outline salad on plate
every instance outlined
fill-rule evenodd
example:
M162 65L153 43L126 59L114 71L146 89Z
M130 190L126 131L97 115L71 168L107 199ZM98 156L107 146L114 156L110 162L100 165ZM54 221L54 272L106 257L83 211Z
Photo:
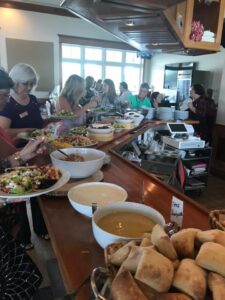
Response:
M7 194L12 195L12 194L21 195L31 193L42 189L46 189L53 185L60 179L62 175L61 171L57 168L51 165L47 165L43 166L27 166L10 169L6 170L6 172L0 176L0 191Z

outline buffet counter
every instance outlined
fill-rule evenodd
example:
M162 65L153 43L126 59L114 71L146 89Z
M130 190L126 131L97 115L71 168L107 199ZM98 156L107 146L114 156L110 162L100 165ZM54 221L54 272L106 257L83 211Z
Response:
M49 233L51 238L51 242L56 255L67 292L71 294L88 278L93 268L104 264L104 255L103 251L95 241L92 232L91 220L76 212L72 207L66 197L52 197L45 195L40 197L40 204ZM141 202L143 199L143 181L145 186L144 195L144 203L156 209L165 217L167 223L170 221L171 204L172 198L174 196L184 201L184 210L183 227L196 227L202 229L208 229L208 211L203 207L199 205L191 199L171 187L145 171L140 169L129 162L125 160L114 151L117 147L126 143L155 125L155 123L148 123L139 128L137 131L131 130L117 134L111 142L99 143L98 148L108 153L111 157L111 163L102 168L104 175L104 181L117 184L124 188L128 193L128 201ZM88 299L87 294L83 294L79 299Z

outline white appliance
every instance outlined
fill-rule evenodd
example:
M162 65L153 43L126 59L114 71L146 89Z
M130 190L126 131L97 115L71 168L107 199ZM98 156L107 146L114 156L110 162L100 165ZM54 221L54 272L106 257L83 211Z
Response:
M205 141L200 139L201 138L193 136L194 134L194 129L192 125L190 125L183 123L167 123L167 126L171 134L171 136L163 136L163 143L178 149L185 149L200 148L204 148L205 146Z
M200 139L201 138L195 137L190 137L187 139L177 138L173 138L165 136L163 138L163 143L172 147L179 149L185 149L200 148L204 148L205 146L205 141Z

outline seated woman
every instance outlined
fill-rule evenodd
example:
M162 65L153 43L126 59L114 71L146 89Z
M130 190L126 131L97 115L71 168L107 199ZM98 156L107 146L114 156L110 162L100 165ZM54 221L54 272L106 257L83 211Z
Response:
M95 85L95 92L101 95L103 92L103 88L102 79L98 79Z
M129 107L133 109L139 109L144 106L148 107L152 107L152 105L150 101L147 97L149 89L149 85L146 83L142 83L139 90L139 94L138 95L134 95L130 97L129 96L128 102L129 100Z
M13 144L13 142L3 129L10 127L16 128L42 128L43 124L43 121L41 117L36 97L29 94L31 92L32 88L37 82L37 75L34 69L30 65L24 64L18 64L12 68L11 72L14 85L11 94L11 96L6 104L7 98L7 94L12 86L12 81L6 72L1 71L0 76L0 84L1 88L0 93L1 94L0 101L4 107L0 117L0 126L2 134L1 135L2 139L9 143ZM21 227L17 235L17 239L26 250L30 250L34 247L31 241L31 233L26 207L26 203L23 202L18 204L20 208L20 217ZM37 200L32 199L31 204L31 209L33 218L33 227L36 234L43 239L49 239L44 221ZM1 147L1 157L4 157L8 153L4 153L4 147ZM16 152L16 148L14 148L14 152Z
M20 220L20 206L17 204L22 201L26 201L26 199L11 199L9 204L7 198L0 198L0 299L4 300L11 299L22 299L26 300L31 299L33 295L42 282L42 277L38 269L30 258L12 237L16 235L21 225ZM44 149L42 145L43 140L41 138L35 141L31 141L20 151L4 159L0 159L0 173L4 172L5 168L16 167L26 162L39 154L43 153ZM4 148L4 140L1 138L0 143L1 148Z
M35 96L30 94L33 88L37 85L38 77L36 72L33 67L27 64L20 63L14 66L11 70L9 75L12 79L14 84L8 101L0 114L0 127L5 129L12 128L14 129L35 128L41 129L43 127L44 123L39 110L39 105ZM20 130L16 130L19 132Z
M93 90L94 84L95 82L93 77L92 76L88 76L85 78L86 88L86 94L81 99L79 102L81 106L83 106L91 101L91 98L95 96L95 94Z
M152 105L154 108L158 108L159 104L159 103L161 100L161 94L158 92L153 92L151 95L151 96L150 100Z
M66 120L65 122L68 127L71 127L79 125L83 125L85 122L85 114L88 109L96 108L97 104L97 97L92 97L91 101L82 107L79 104L80 99L85 95L85 82L83 78L77 75L71 75L67 80L63 89L56 103L56 111L58 112L62 111L67 112L74 112L75 116L72 120Z
M103 91L102 98L100 104L101 108L106 109L113 109L115 108L117 103L118 103L118 99L115 88L114 82L110 79L105 79L103 82Z

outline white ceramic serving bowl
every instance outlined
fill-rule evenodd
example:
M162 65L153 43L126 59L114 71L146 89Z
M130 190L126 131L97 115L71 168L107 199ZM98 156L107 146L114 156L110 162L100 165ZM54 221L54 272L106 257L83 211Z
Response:
M111 126L108 127L110 128L104 128L98 127L100 128L94 128L90 127L88 128L88 132L96 134L105 134L110 133L114 131L114 128Z
M61 169L62 169L66 170L70 172L72 178L85 178L90 176L100 170L103 165L105 157L106 156L104 152L96 149L90 148L66 148L61 150L67 154L78 154L84 157L84 161L80 162L66 161L61 159L65 156L56 150L50 154L51 160L53 164L54 165Z
M82 214L88 217L92 217L92 203L96 203L98 208L109 205L116 202L116 203L125 201L127 198L127 192L121 187L117 185L105 182L93 182L89 183L80 184L70 189L68 193L68 197L69 201L73 208ZM85 197L83 192L83 191L85 191ZM78 196L81 195L83 196Z
M93 216L92 221L92 227L94 236L98 244L103 248L107 247L106 246L119 240L129 240L134 238L129 238L112 234L104 230L97 225L99 220L103 217L112 213L121 212L130 212L142 214L145 216L149 217L158 224L162 225L163 227L165 224L165 220L164 218L159 212L152 208L143 204L130 202L122 202L120 203L116 203L108 205L104 207L99 207L101 208L97 209Z
M133 122L133 117L130 117L126 119L124 118L116 118L115 121L120 124L129 124Z

